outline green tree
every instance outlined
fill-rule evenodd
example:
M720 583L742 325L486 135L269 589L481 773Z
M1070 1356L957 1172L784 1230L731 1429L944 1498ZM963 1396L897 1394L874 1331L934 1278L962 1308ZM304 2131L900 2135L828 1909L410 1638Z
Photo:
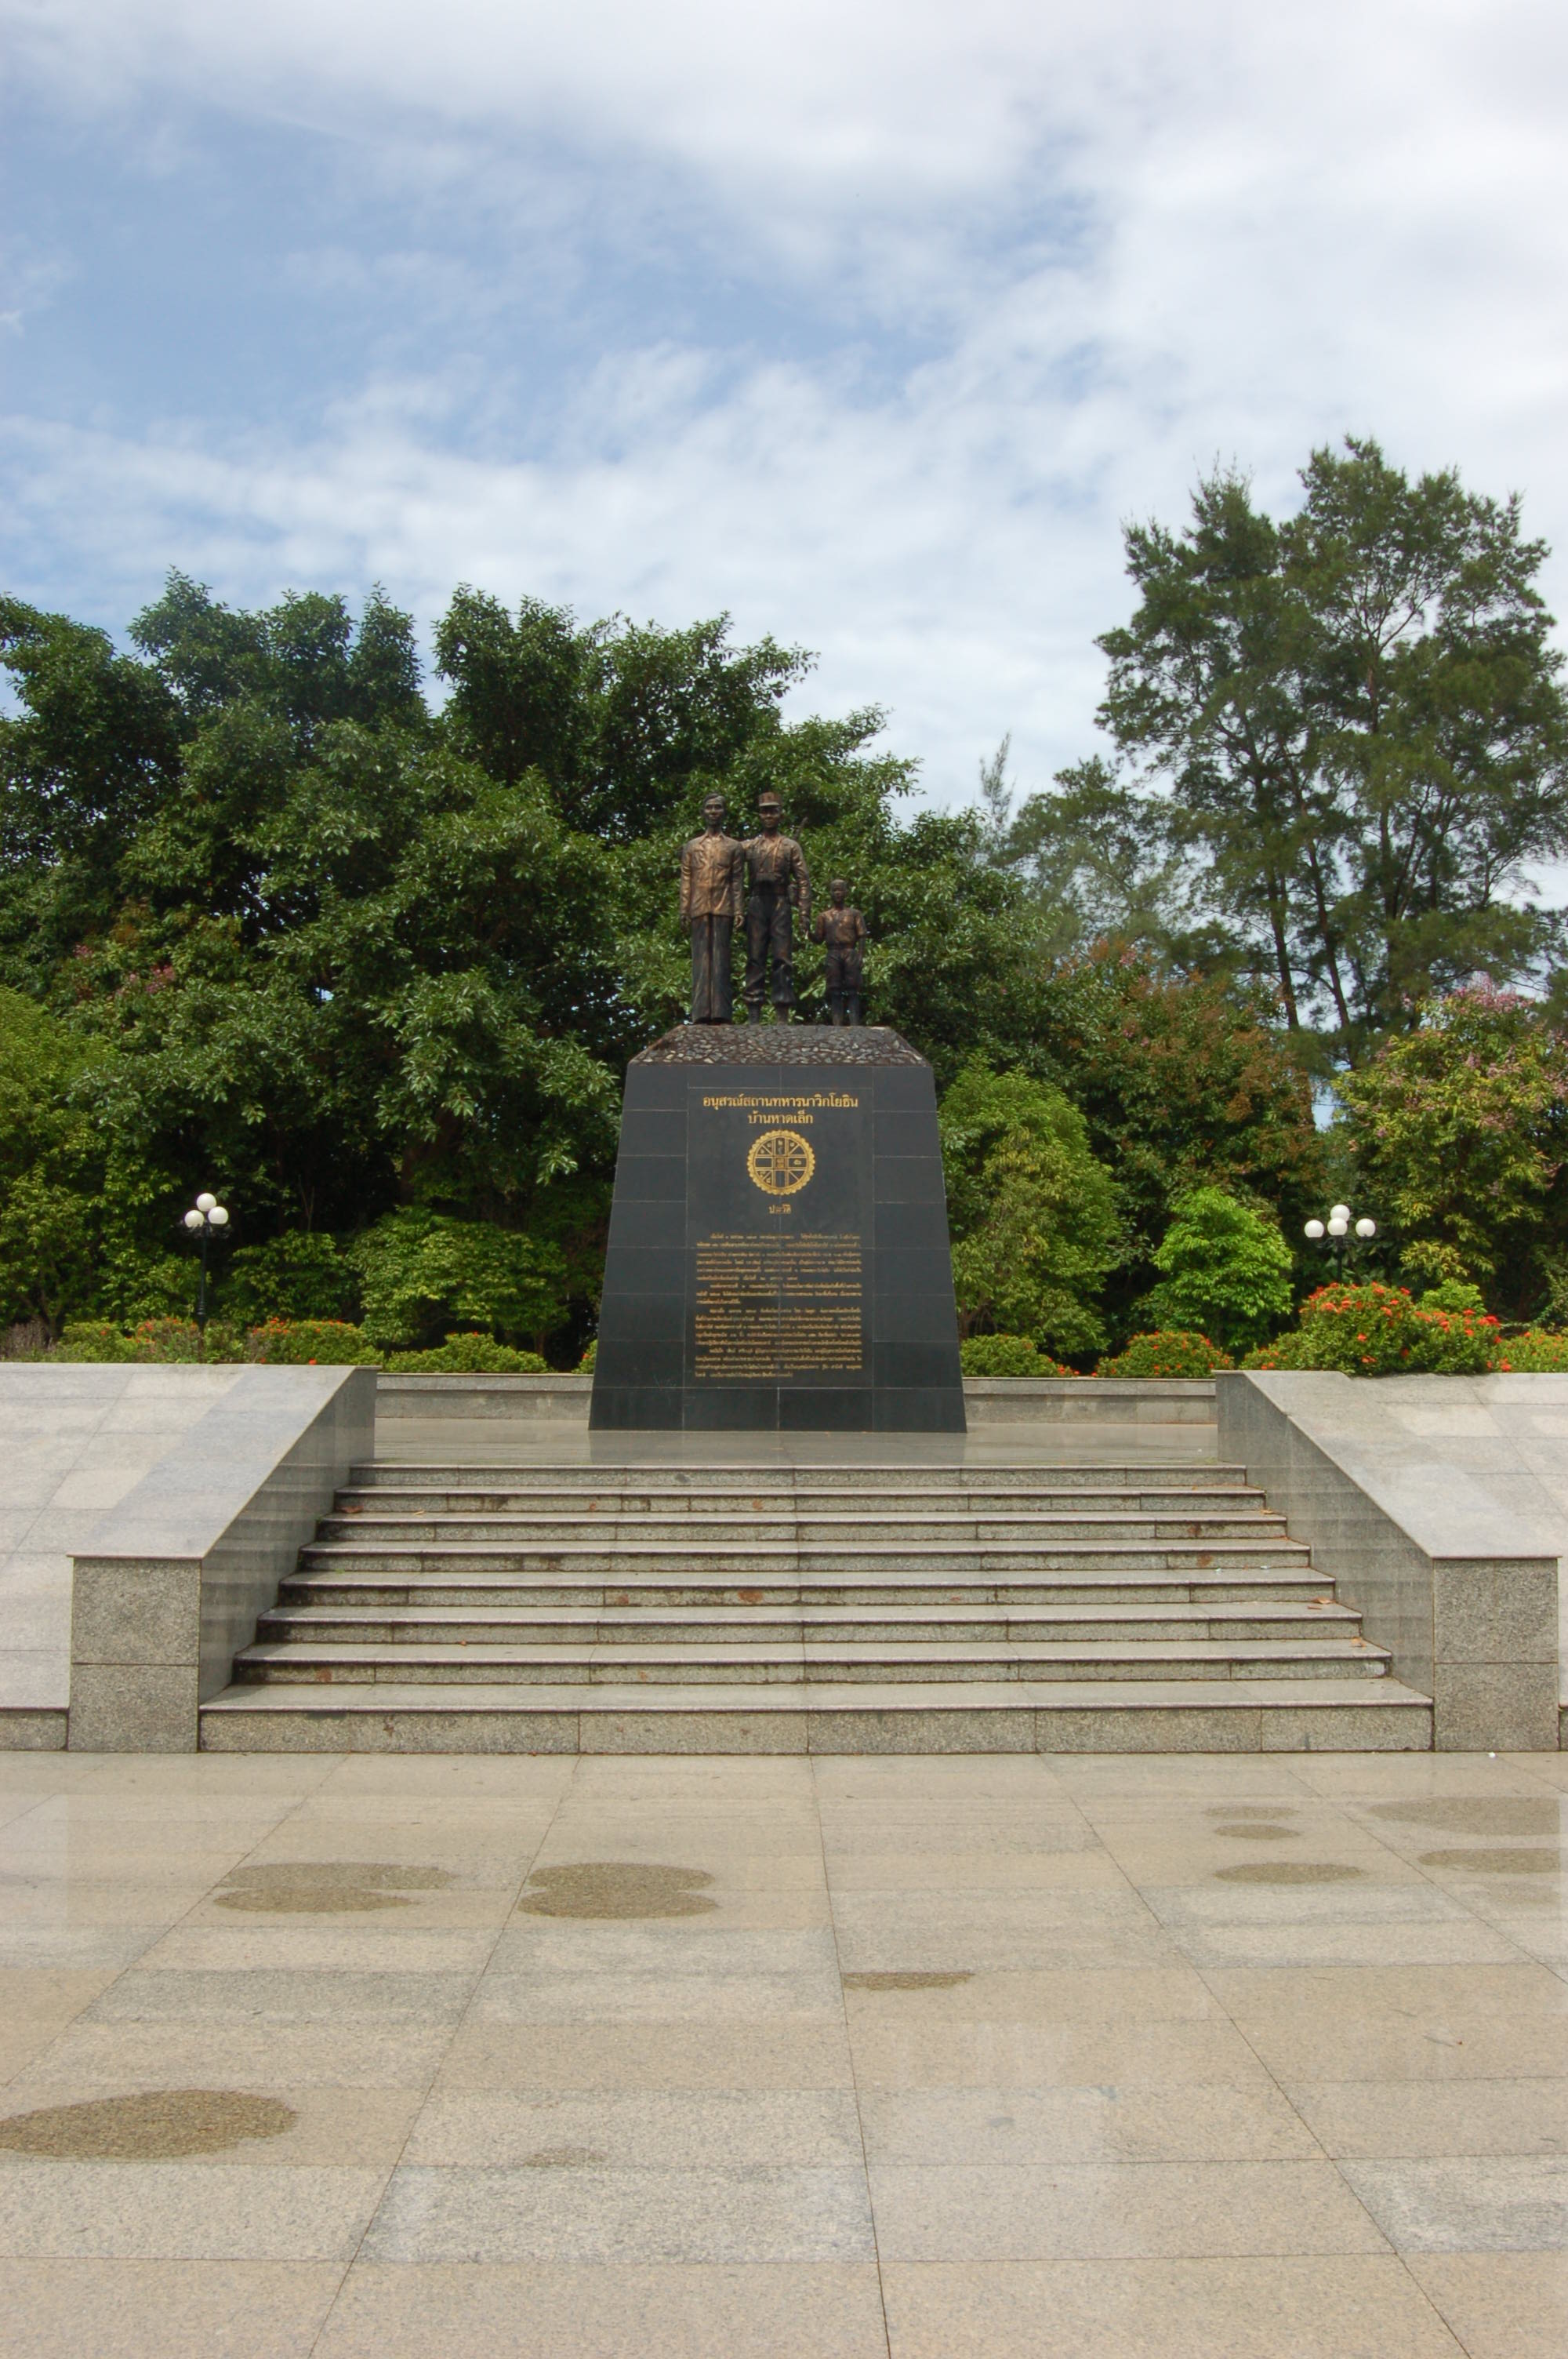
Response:
M1027 1336L1056 1353L1086 1354L1101 1347L1106 1336L1095 1300L1121 1248L1110 1176L1090 1153L1084 1119L1061 1093L1019 1072L998 1073L978 1060L965 1068L941 1099L939 1113L961 1333L989 1330Z
M76 1090L94 1060L91 1047L16 991L0 988L0 1323L40 1320L56 1332L67 1312L90 1299L101 1233L102 1148Z
M1288 1320L1293 1304L1293 1256L1276 1223L1256 1208L1216 1187L1202 1187L1176 1199L1172 1224L1152 1256L1162 1278L1141 1305L1141 1317L1151 1327L1195 1330L1231 1353L1238 1353L1264 1339Z
M1180 974L1147 957L1103 945L1087 956L1062 963L1042 980L1033 1005L1033 1038L1023 1052L1034 1071L1061 1088L1084 1113L1092 1152L1113 1174L1125 1241L1123 1259L1106 1290L1106 1312L1119 1335L1137 1322L1140 1299L1158 1275L1154 1256L1180 1196L1207 1184L1271 1208L1288 1234L1295 1234L1321 1197L1325 1148L1314 1119L1311 1087L1279 1022L1278 1002L1268 990L1218 976Z
M1535 585L1547 549L1522 536L1518 500L1500 503L1466 492L1452 470L1410 482L1371 441L1348 440L1343 451L1315 451L1304 471L1302 510L1281 526L1257 510L1245 479L1224 470L1200 483L1184 533L1152 523L1128 529L1128 567L1140 600L1131 622L1100 640L1111 665L1102 719L1122 753L1171 787L1176 823L1209 859L1207 890L1264 972L1272 971L1292 1028L1323 1018L1336 1050L1355 1060L1374 1036L1404 1021L1404 1004L1485 965L1500 976L1521 974L1555 946L1558 922L1529 901L1529 868L1568 845L1568 715L1551 618Z
M1401 1268L1415 1280L1459 1279L1482 1285L1493 1308L1508 1318L1525 1318L1541 1304L1568 1234L1568 1037L1538 1004L1481 982L1422 1006L1413 1029L1390 1038L1369 1064L1339 1082L1345 1127L1368 1207L1398 1240Z

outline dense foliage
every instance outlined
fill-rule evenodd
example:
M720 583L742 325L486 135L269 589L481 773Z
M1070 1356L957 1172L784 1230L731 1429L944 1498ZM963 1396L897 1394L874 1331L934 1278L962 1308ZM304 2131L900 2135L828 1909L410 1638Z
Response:
M1021 1072L999 1074L979 1060L965 1068L940 1101L940 1124L953 1248L954 1280L962 1335L996 1330L1059 1353L1092 1353L1106 1338L1095 1301L1107 1274L1120 1256L1120 1243L1112 1178L1090 1153L1085 1119L1062 1093Z
M1214 1336L1227 1352L1243 1349L1273 1331L1289 1317L1293 1303L1292 1255L1274 1221L1217 1188L1196 1189L1175 1200L1173 1221L1153 1257L1162 1278L1140 1308L1160 1328L1193 1330Z
M179 1215L210 1185L234 1212L211 1269L215 1316L231 1336L333 1321L381 1354L492 1349L576 1365L594 1325L625 1060L682 1015L687 972L673 885L677 848L716 786L748 831L762 790L775 788L820 880L842 873L868 920L867 1004L932 1060L941 1103L963 1329L1088 1363L1152 1321L1238 1349L1281 1323L1306 1274L1280 1244L1343 1188L1378 1214L1387 1271L1478 1282L1509 1321L1568 1321L1568 1047L1552 1011L1558 923L1525 890L1529 865L1568 846L1568 711L1519 509L1470 495L1451 473L1407 480L1369 442L1313 454L1298 514L1276 524L1233 474L1200 484L1188 527L1130 529L1131 619L1105 638L1112 761L1087 760L1020 800L1000 749L969 810L915 810L913 763L886 749L880 712L795 717L809 659L769 638L740 646L721 617L667 630L459 591L434 634L438 695L423 681L411 620L377 592L360 612L316 592L245 614L177 574L118 647L103 632L0 598L0 1332L167 1338L190 1320L195 1268ZM801 1016L822 1015L822 952L797 957ZM1311 1092L1329 1075L1343 1117L1325 1139ZM1543 990L1535 1001L1476 982L1478 968Z
M1484 1285L1497 1308L1522 1316L1563 1281L1562 1255L1568 1222L1568 1040L1541 1006L1481 983L1422 1007L1412 1029L1390 1038L1376 1060L1341 1082L1346 1136L1363 1182L1400 1242L1400 1266L1415 1279L1460 1278Z

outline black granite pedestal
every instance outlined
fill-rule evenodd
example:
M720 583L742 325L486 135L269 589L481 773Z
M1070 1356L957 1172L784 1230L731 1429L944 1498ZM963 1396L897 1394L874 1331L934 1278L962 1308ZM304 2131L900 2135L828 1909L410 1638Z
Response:
M749 1025L681 1027L633 1059L627 1075L589 1423L599 1430L963 1431L965 1418L933 1071L922 1057L888 1028Z

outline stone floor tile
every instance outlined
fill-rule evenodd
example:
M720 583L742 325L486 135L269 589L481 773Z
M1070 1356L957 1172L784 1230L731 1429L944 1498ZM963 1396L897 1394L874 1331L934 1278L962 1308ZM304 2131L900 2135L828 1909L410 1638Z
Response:
M491 1976L654 1975L676 1979L764 1974L816 1978L820 2004L831 2006L838 2002L838 1965L832 1928L754 1930L716 1928L711 1918L681 1918L668 1922L597 1921L517 1915L496 1942L489 1969Z
M693 2170L785 2167L857 2167L862 2160L861 2130L852 2094L847 2090L764 2092L742 2087L721 2091L531 2091L468 2093L444 2089L430 2098L412 2132L404 2159L410 2165L506 2169L550 2168L576 2160L612 2168Z
M1187 1797L1201 1804L1216 1798L1301 1800L1303 1782L1297 1777L1296 1756L1192 1755L1055 1755L1051 1757L1063 1792L1087 1810L1099 1799L1151 1795L1166 1805Z
M318 1785L324 1798L341 1809L382 1799L416 1798L422 1808L447 1803L458 1807L478 1801L548 1802L562 1796L573 1783L577 1766L570 1756L400 1756L377 1754L327 1757Z
M1327 1753L1298 1756L1292 1763L1293 1773L1310 1791L1330 1799L1423 1796L1540 1793L1543 1788L1542 1756L1519 1756L1455 1753L1412 1753L1380 1755Z
M95 1775L82 1782L91 1790L114 1794L201 1795L238 1795L252 1802L263 1795L298 1804L326 1783L337 1766L336 1756L255 1755L241 1758L205 1754L75 1756L93 1760Z
M885 2359L886 2343L877 2272L872 2262L708 2266L385 2265L361 2262L351 2269L318 2348L315 2359Z
M133 2164L20 2161L0 2170L0 2256L14 2258L350 2261L385 2184L384 2172L359 2169L279 2168L249 2164L217 2169L203 2162Z
M183 1919L142 1953L139 1962L148 1973L174 1970L238 1972L260 1971L477 1974L488 1962L498 1936L492 1924L466 1929L407 1927L395 1908L359 1919L347 1911L324 1921L311 1914L269 1915L244 1912Z
M291 2022L283 2032L276 2017L162 2021L142 2017L104 2023L79 2017L29 2068L30 2082L45 2075L63 2087L81 2083L125 2089L180 2086L266 2089L280 2076L280 2039L287 2038L287 2077L293 2087L424 2090L450 2046L451 2027L407 2018Z
M0 2317L5 2317L6 2359L80 2359L92 2353L120 2359L308 2359L344 2274L341 2265L167 2261L0 2260Z
M467 2018L446 2050L435 2085L440 2090L727 2090L742 2087L757 2091L843 2089L853 2085L849 2047L841 2014L789 2022L599 2023L506 2025Z
M1064 1802L1064 1788L1052 1761L1038 1753L1014 1753L979 1757L972 1753L950 1753L946 1756L906 1756L903 1763L871 1753L813 1753L810 1777L822 1804L886 1794L896 1799L969 1795L989 1803L1007 1799L1035 1805Z
M1144 2022L1133 2019L1054 2023L897 2021L890 2011L861 2017L857 2011L850 2032L857 2083L862 2091L1008 2087L1013 2089L1132 2083L1217 2084L1244 2088L1272 2087L1271 2076L1237 2028L1225 2019Z
M61 1925L57 1919L37 1916L11 1924L0 1923L0 1970L8 1973L55 1964L79 1971L114 1974L132 1964L160 1940L183 1911L172 1909L154 1922L124 1921L105 1924Z
M589 2263L858 2261L873 2256L871 2216L863 2169L840 2168L677 2171L561 2165L513 2170L403 2167L395 2174L362 2248L366 2262L536 2261Z
M1501 2081L1346 2081L1292 2085L1285 2093L1314 2136L1329 2155L1349 2158L1568 2155L1568 2080L1518 2078Z
M0 1973L0 2082L7 2082L49 2049L113 1979L114 1966L85 1970L11 1968Z
M1401 2251L1449 2252L1562 2251L1568 2247L1568 2157L1490 2157L1416 2160L1346 2160L1339 2165L1346 2180L1392 2244Z
M1408 2256L1407 2267L1473 2359L1560 2359L1568 2347L1568 2252L1414 2254Z
M1200 2259L948 2265L887 2264L882 2270L892 2359L1462 2359L1460 2345L1397 2258L1337 2256L1329 2268L1317 2258ZM1522 2348L1507 2359L1528 2359Z
M164 2021L193 2025L265 2017L277 2031L303 2023L410 2021L424 2027L456 2024L475 1987L471 1973L335 1972L276 1968L195 1971L173 1967L154 1970L139 1966L121 1975L93 2004L89 2015L94 2022Z
M1283 2094L1267 2082L1243 2087L1198 2083L1143 2084L1117 2082L1113 2085L1030 2088L1009 2086L894 2093L863 2090L860 2110L869 2163L899 2167L965 2165L1039 2166L1061 2163L1316 2159L1319 2146Z
M1337 2025L1325 2015L1293 2025L1283 2015L1239 2018L1239 2027L1269 2070L1285 2085L1342 2077L1350 2060L1368 2081L1428 2082L1512 2079L1568 2078L1568 2037L1561 2025L1538 2018L1517 2020L1463 2013L1395 2015L1388 2012L1358 2017L1348 2008Z
M1087 2022L1122 2024L1219 2018L1225 2012L1199 1975L1184 1962L1168 1965L977 1970L933 1968L941 1979L915 1988L847 1985L845 1995L852 2032L874 2017L924 2028L939 2024L991 2022L1051 2026Z
M822 1971L741 1973L719 1969L677 1976L657 1973L514 1973L487 1974L473 1998L473 2017L477 2022L510 2025L795 2021L822 2020L830 2002Z
M1312 1922L1298 1924L1239 1923L1203 1925L1173 1930L1174 1944L1190 1962L1202 1970L1254 1967L1307 1969L1317 1967L1379 1967L1399 1962L1413 1966L1509 1963L1518 1958L1520 1944L1497 1930L1464 1917L1404 1922Z
M879 2254L885 2261L988 2261L1153 2256L1232 2256L1286 2253L1337 2256L1386 2250L1384 2240L1336 2168L1326 2161L910 2168L872 2165L871 2174Z
M0 1751L0 1795L35 1797L88 1789L101 1772L103 1763L113 1756L62 1753L39 1754L18 1751Z
M914 1851L868 1850L830 1852L827 1856L827 1882L836 1898L863 1893L968 1893L1044 1889L1107 1890L1125 1888L1126 1879L1115 1862L1090 1842L1073 1849L996 1851L977 1850Z

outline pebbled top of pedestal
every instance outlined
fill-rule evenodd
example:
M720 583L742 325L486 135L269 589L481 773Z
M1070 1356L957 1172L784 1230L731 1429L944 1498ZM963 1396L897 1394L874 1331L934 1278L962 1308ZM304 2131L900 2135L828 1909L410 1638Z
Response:
M928 1061L890 1027L774 1024L686 1024L666 1033L631 1060L633 1064L877 1067L881 1066L925 1067Z

